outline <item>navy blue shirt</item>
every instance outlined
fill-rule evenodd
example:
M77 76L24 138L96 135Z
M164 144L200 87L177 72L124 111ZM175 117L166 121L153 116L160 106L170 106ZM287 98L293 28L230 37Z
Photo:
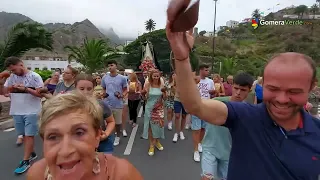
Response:
M264 102L258 105L253 105L245 103L235 102L225 102L228 108L228 117L225 126L229 128L232 138L232 148L230 156L228 175L228 180L313 180L317 180L320 173L320 121L302 110L303 116L303 127L287 132L282 128L276 125L267 112Z

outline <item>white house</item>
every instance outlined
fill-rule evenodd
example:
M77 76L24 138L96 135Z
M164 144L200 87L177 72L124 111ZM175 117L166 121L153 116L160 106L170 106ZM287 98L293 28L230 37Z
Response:
M214 32L207 32L203 35L206 37L212 37L214 34Z
M230 28L233 28L238 26L239 24L239 22L238 21L230 20L226 22L226 26Z
M35 69L41 70L48 69L46 70L64 69L69 65L68 61L61 58L47 58L45 59L37 57L33 57L35 58L27 58L26 60L22 60L27 68L31 70L37 70ZM83 67L83 65L74 61L72 61L71 60L70 65L75 68L79 68Z

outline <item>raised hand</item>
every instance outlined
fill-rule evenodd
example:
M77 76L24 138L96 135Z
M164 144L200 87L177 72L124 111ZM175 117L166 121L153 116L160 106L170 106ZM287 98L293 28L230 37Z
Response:
M189 56L189 54L194 44L193 31L193 29L190 30L186 32L172 32L170 28L170 22L168 21L166 29L166 34L170 44L172 51L174 55L175 60L184 60L188 58Z

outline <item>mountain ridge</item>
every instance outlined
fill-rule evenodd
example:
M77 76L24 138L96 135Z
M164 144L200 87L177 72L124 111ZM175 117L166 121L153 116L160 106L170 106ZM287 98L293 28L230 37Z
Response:
M84 38L93 39L103 39L108 40L111 46L115 46L120 44L124 44L123 40L121 40L119 36L114 32L112 28L107 29L99 28L95 25L88 19L71 24L58 22L56 23L41 23L50 33L51 31L54 41L53 45L55 53L65 54L64 47L68 45L71 46L78 46L82 44ZM13 13L1 11L0 14L0 42L4 41L9 30L16 24L22 22L28 21L33 22L38 22L20 13ZM37 49L31 52L33 55L36 52L40 54L43 53L50 53L43 50Z

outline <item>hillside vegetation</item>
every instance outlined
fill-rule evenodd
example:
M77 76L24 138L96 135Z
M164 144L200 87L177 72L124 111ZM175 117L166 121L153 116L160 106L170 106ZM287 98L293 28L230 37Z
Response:
M215 39L215 48L214 59L213 56L213 37L199 36L195 38L195 57L202 63L213 65L213 72L218 73L220 72L223 76L236 73L238 71L246 71L255 76L261 75L263 67L269 59L277 53L288 52L299 52L307 55L313 58L319 66L320 64L320 20L303 20L309 22L309 25L301 25L269 26L260 26L255 30L251 25L251 23L241 24L237 27L232 29L226 27L220 31ZM156 54L160 63L164 66L169 65L170 49L169 44L166 38L164 29L161 29L147 33L141 36L135 41L125 48L125 50L128 54L124 62L131 66L141 62L141 43L147 40L151 41L157 52ZM170 69L166 68L162 68L169 72ZM219 61L222 65L220 69Z

